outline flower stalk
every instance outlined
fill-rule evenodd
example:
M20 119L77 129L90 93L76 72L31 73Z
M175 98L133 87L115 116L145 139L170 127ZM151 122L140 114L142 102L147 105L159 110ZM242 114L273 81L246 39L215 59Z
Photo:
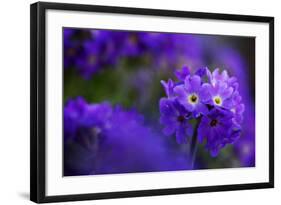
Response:
M195 126L194 130L195 130L191 139L190 146L189 155L191 158L190 165L191 169L194 169L194 165L197 153L198 145L197 141L198 137L197 138L198 132L198 127L200 123L201 119L202 116L200 116L197 120Z

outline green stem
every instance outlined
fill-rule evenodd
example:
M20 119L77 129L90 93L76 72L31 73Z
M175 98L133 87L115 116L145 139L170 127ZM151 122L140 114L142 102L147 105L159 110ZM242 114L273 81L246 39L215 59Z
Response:
M196 157L198 145L197 140L198 131L198 127L200 123L201 119L201 115L198 119L196 124L194 128L194 132L192 138L191 137L190 150L190 155L188 156L191 156L191 169L195 168L194 167L194 164Z

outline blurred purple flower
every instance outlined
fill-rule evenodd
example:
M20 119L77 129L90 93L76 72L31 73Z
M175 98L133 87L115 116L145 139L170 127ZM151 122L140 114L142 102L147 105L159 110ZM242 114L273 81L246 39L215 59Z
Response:
M240 138L240 140L235 143L235 147L234 148L235 152L240 160L241 166L255 166L255 141L253 133L249 133Z
M96 136L103 132L110 127L109 121L108 121L112 114L112 109L109 103L94 104L90 105L82 98L80 97L76 99L68 101L64 109L64 136L66 140L71 139L77 138L81 130L89 129L92 134Z
M63 48L64 54L64 67L65 69L70 67L76 64L76 60L78 56L79 57L81 53L81 49L80 42L75 39L74 38L75 30L70 28L65 28L63 34L63 42L64 50Z
M79 175L119 173L159 171L180 170L185 170L190 169L185 157L180 154L180 152L170 153L164 140L151 128L145 125L144 118L135 109L126 110L120 106L113 106L108 103L88 104L82 97L67 101L64 111L64 166L64 175L68 176Z
M198 58L201 53L196 51L200 50L197 44L199 42L193 42L195 37L190 35L182 34L157 33L149 32L119 31L99 30L64 29L64 68L74 67L85 79L89 79L94 74L102 69L109 67L115 67L120 63L122 59L134 59L136 58L144 60L145 64L149 63L150 67L163 68L175 67L182 64L182 60L189 56L193 59ZM88 33L90 37L84 38L80 38L81 34Z

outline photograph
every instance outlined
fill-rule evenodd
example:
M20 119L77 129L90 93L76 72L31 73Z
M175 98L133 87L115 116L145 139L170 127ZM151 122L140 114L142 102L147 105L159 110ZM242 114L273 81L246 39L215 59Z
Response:
M30 6L30 126L30 200L39 203L74 201L199 193L274 188L274 17L245 14L211 13L202 11L174 10L98 5L36 2Z
M256 151L255 136L255 84L256 40L254 36L223 35L192 33L180 33L133 30L119 30L92 28L62 27L62 33L63 63L62 67L63 77L63 117L62 121L63 125L63 177L71 176L163 172L255 167L256 163L255 155Z

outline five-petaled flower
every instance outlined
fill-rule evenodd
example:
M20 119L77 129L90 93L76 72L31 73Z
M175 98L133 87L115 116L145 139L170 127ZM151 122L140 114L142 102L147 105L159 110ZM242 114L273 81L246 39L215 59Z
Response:
M187 138L192 136L193 132L193 130L192 126L189 122L190 116L191 118L191 113L189 112L177 101L169 100L171 99L162 98L160 101L160 110L161 114L160 121L165 127L163 130L164 134L169 136L175 133L176 135L176 139L178 143L185 143L187 142Z
M203 116L199 125L198 130L198 139L201 144L205 138L207 142L206 147L210 152L212 156L217 156L218 153L220 149L224 147L227 143L231 143L234 142L240 133L240 129L235 129L234 125L232 121L233 117L233 113L231 111L219 108L213 108L207 115Z
M208 99L209 95L206 89L207 84L202 84L201 79L198 75L190 76L190 75L185 78L184 83L183 85L175 86L174 91L177 96L178 101L190 112L196 117L200 114L204 114L204 113L208 112L208 110L206 104L204 104Z

